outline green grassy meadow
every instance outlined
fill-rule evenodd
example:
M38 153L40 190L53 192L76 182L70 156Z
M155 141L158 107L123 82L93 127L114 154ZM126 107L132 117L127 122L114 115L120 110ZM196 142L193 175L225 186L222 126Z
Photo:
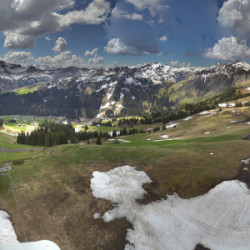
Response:
M1 133L0 136L6 149L29 149L34 151L20 152L6 152L7 159L12 168L11 173L22 213L27 234L29 241L43 239L49 239L55 241L63 249L108 249L112 246L116 249L124 249L124 241L126 230L129 226L125 220L119 220L109 223L93 219L93 215L96 211L101 213L112 207L108 201L93 198L90 186L93 171L106 171L122 165L130 165L145 172L154 182L143 186L149 193L139 202L146 203L163 198L168 194L178 193L182 198L188 198L204 194L220 182L237 178L242 160L250 157L250 141L242 140L243 135L250 134L250 107L226 109L211 115L193 115L193 119L186 121L179 119L177 127L168 129L154 133L137 134L120 138L129 141L115 144L111 141L102 140L102 145L95 145L95 140L90 144L83 143L55 146L39 151L35 151L38 148L15 144L15 138ZM0 208L10 213L20 240L23 240L14 202L10 189L9 179L7 175L0 175ZM171 140L159 141L162 135L168 135ZM143 125L144 128L159 126L160 124ZM111 131L115 128L105 127L102 131ZM1 166L5 166L2 155L0 156Z

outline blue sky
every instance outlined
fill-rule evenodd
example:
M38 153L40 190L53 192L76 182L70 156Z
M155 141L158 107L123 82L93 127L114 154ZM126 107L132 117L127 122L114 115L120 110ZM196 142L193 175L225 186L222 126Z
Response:
M142 63L157 61L166 64L177 64L203 66L211 65L218 62L224 63L239 60L249 62L250 54L250 0L137 0L45 0L41 1L33 0L1 0L0 7L0 58L8 62L28 65L32 64L42 68L52 68L73 66L84 67L95 67L125 65L134 65Z

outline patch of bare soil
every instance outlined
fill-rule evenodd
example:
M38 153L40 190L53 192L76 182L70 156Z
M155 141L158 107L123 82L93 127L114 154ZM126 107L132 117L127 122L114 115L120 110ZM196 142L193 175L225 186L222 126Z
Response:
M41 185L29 183L17 190L17 197L18 197L23 219L28 241L33 241L46 239L56 242L62 250L85 249L101 249L105 250L114 249L124 249L126 244L126 239L127 229L133 226L124 218L106 224L102 219L94 219L92 214L97 213L102 214L112 208L112 204L105 200L95 198L92 194L90 187L90 180L92 177L92 172L96 170L107 171L107 166L94 166L88 166L88 170L84 169L84 165L81 169L76 169L71 172L70 176L64 177L55 176L54 180L52 176L48 177L49 181ZM8 212L11 216L19 240L24 241L14 202L0 201L0 207Z

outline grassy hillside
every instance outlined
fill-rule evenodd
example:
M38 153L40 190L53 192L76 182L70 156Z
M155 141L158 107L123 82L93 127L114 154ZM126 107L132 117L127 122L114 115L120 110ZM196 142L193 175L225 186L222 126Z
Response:
M176 128L171 128L155 133L146 133L123 137L126 142L121 141L120 144L115 144L111 141L103 141L103 145L88 144L82 143L74 145L67 145L57 146L41 151L34 151L14 153L7 153L8 160L18 159L25 159L18 162L10 163L12 167L11 173L14 181L27 235L29 241L44 239L54 240L63 249L124 249L126 229L130 227L129 223L124 219L117 220L110 223L106 223L99 219L93 219L93 214L97 212L101 214L112 206L108 201L94 198L90 188L90 181L93 171L106 171L115 167L128 164L146 172L154 182L143 187L149 192L141 202L145 203L163 198L168 194L178 193L181 197L186 198L197 196L205 193L217 184L224 180L234 179L238 177L242 160L250 157L250 141L242 140L243 135L250 133L250 107L228 108L213 114L202 115L196 114L189 120L178 120ZM22 236L14 202L10 190L8 175L0 175L0 208L11 214L18 235L21 241ZM30 148L14 144L14 139L2 134L3 142L7 148ZM161 135L168 135L171 140L164 140ZM157 125L146 125L153 127ZM2 163L1 167L6 164Z
M13 92L19 95L24 95L30 93L32 93L36 91L48 83L49 82L40 82L38 83L37 83L30 85L19 88L14 90Z

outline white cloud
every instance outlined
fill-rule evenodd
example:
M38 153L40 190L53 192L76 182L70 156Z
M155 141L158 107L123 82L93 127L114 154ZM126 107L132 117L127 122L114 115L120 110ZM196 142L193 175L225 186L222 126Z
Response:
M55 53L59 53L67 47L67 41L62 37L60 37L56 40L55 45L55 46L51 49L55 51Z
M89 59L88 62L90 64L103 64L104 62L104 58L96 54L95 53L94 57Z
M107 20L107 16L110 11L110 3L105 1L106 0L93 0L88 6L85 10L76 11L71 11L63 15L58 15L57 19L61 28L65 28L74 23L95 24L99 24Z
M53 57L48 56L44 57L40 57L36 59L36 64L41 67L44 68L57 68L68 67L72 66L83 67L84 65L84 59L75 55L72 55L71 51L65 51Z
M250 58L250 49L247 45L246 42L238 43L237 39L235 37L231 36L232 37L225 37L221 39L215 44L213 48L209 48L203 56L207 58L215 59L228 60L241 60L246 58Z
M85 52L85 56L93 56L98 52L98 48L93 49L92 51L86 50Z
M45 40L50 41L51 41L51 38L47 36L46 38L45 36Z
M110 3L103 0L93 0L85 9L76 11L71 9L75 5L75 0L40 0L42 1L34 0L1 0L0 15L0 32L3 32L6 37L5 43L5 47L10 48L30 48L34 46L36 38L52 32L56 32L65 29L74 23L89 24L99 24L107 20L108 14L110 11Z
M167 41L167 37L164 35L160 37L159 40L165 42L163 41Z
M47 9L54 10L61 10L70 8L74 6L75 2L74 0L45 0L41 1L31 0L13 0L11 4L11 8L16 12L23 15L30 15L34 16L44 11L47 11Z
M124 17L131 20L143 20L143 16L141 14L133 13L127 13L129 14L125 14Z
M128 54L135 55L139 55L139 53L132 47L130 47L126 45L118 38L112 38L108 43L106 47L104 47L104 51L109 54L119 54L123 55Z
M9 63L18 64L31 64L34 59L31 53L32 52L9 52L4 56L3 60Z
M4 47L6 48L13 49L20 48L24 49L27 48L31 48L34 46L35 42L35 38L32 36L27 35L23 35L16 33L9 32L5 32L6 37L4 43Z
M126 2L128 2L135 6L137 9L141 11L147 9L149 10L151 16L155 16L157 14L167 9L168 7L165 2L164 0L126 0Z
M219 10L218 19L219 24L226 28L230 29L235 35L242 39L250 39L250 14L249 16L250 10L250 1L248 0L227 0L223 5L221 9Z
M127 18L125 19L136 20L143 20L143 15L136 13L128 13L127 11L120 8L116 6L112 11L111 16L112 14L112 18L118 19Z
M130 55L138 56L143 54L146 55L154 54L158 54L159 52L158 48L156 47L154 42L154 40L152 44L151 41L146 42L146 41L143 43L139 42L135 42L130 44L127 44L124 42L119 38L112 38L104 48L104 51L109 54Z

